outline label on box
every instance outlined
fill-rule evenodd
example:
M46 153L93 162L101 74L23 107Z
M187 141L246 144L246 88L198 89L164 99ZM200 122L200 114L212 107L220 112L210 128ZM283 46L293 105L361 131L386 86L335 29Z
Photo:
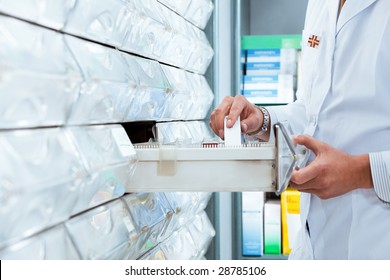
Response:
M249 49L251 50L247 50L247 62L279 62L281 59L281 53L280 49Z
M279 74L281 68L280 63L281 62L268 62L270 63L264 62L260 62L258 63L247 63L246 66L246 74L249 75L275 75Z

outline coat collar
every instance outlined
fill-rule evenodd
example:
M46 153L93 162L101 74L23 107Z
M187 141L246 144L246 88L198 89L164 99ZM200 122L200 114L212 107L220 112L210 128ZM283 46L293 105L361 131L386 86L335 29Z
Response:
M336 30L336 34L341 30L346 23L358 14L367 8L378 0L358 0L360 1L352 0L347 0L343 7L338 19L337 24Z

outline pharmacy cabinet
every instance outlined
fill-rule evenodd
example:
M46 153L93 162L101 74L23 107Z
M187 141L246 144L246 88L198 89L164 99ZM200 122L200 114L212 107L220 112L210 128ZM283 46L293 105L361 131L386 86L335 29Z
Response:
M197 144L213 136L204 121L214 100L214 95L204 75L215 54L206 36L204 29L214 9L212 1L120 0L101 1L93 0L26 0L18 1L0 0L0 259L203 259L215 231L205 211L211 192L150 192L146 189L131 193L131 179L137 167L138 157L129 136L135 132L125 129L130 122L147 121L155 123L155 138L165 142L190 141Z

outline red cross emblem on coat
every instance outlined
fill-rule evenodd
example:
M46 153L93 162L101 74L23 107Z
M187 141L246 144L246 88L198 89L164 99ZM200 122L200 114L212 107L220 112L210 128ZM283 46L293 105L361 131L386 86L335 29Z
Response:
M317 48L319 46L320 42L320 38L316 35L311 35L308 40L308 45L312 48Z

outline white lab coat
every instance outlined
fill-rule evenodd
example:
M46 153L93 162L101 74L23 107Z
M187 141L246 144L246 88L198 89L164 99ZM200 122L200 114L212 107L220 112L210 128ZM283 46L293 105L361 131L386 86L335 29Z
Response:
M346 2L337 21L339 0L309 0L302 40L302 59L303 81L298 92L297 101L285 107L269 108L272 122L289 120L295 132L308 134L350 154L366 154L372 152L383 152L389 175L390 171L390 0L351 0ZM302 227L289 258L299 259L390 259L390 205L382 202L373 189L358 189L341 196L326 200L321 200L316 196L303 193L301 197L301 215ZM309 46L308 41L315 34L319 41L318 46L314 48ZM310 228L310 238L305 226L307 220Z

